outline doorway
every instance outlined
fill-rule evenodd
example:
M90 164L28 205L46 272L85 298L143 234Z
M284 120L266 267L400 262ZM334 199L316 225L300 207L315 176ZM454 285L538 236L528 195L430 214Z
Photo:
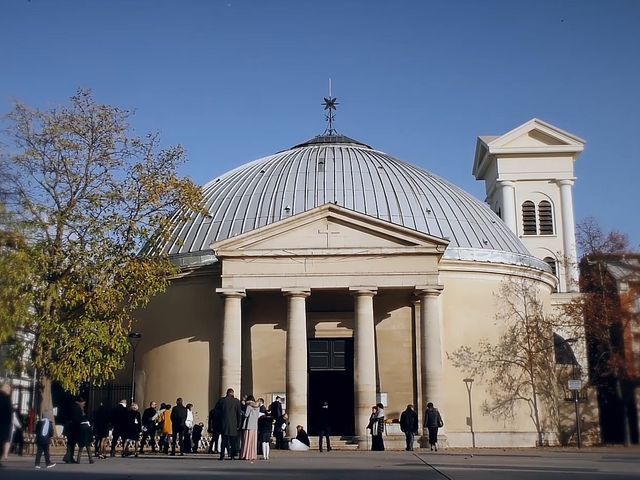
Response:
M354 436L354 379L353 338L326 339L309 339L308 344L309 357L308 362L308 434L313 435L319 435L317 422L323 402L328 402L330 414L332 419L331 434L335 436Z

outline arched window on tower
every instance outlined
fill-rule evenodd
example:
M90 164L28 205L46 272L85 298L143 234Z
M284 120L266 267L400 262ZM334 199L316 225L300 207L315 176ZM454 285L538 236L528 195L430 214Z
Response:
M552 274L557 277L557 263L555 258L551 257L544 257L543 261L548 264L551 269ZM556 290L557 292L557 287Z
M538 203L538 209L539 227L540 235L554 235L553 220L552 207L550 201L544 200Z
M553 274L557 276L556 263L556 262L555 258L550 257L546 257L542 260L549 265Z
M535 204L531 201L525 201L522 205L523 232L524 235L537 235L536 216Z

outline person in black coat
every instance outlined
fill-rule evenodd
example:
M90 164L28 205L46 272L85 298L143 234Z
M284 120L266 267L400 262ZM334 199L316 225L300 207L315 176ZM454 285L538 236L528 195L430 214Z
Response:
M281 400L281 396L276 396L276 398L270 405L268 410L270 417L275 421L274 427L273 434L275 438L275 449L284 449L284 444L283 439L284 435L282 426L284 422L283 417L283 412Z
M81 415L77 429L77 435L76 440L78 447L78 451L75 463L80 463L81 456L83 449L85 450L90 464L94 463L90 450L90 447L92 443L93 432L92 427L84 411L84 402L82 403Z
M183 403L182 397L176 400L176 406L172 409L170 417L172 424L172 450L171 455L175 457L176 445L178 441L180 455L184 455L183 449L185 425L187 417L187 410Z
M412 404L408 404L406 410L402 412L400 419L400 423L401 431L405 433L406 443L405 451L413 451L413 445L415 436L418 432L418 426L419 426L417 414L414 409Z
M35 441L37 449L35 460L35 467L40 468L41 455L44 454L46 467L51 468L57 464L51 462L50 457L50 441L53 435L54 426L50 418L50 411L44 410L43 418L36 423L35 432L36 436Z
M0 388L0 466L2 466L2 461L6 459L8 455L11 439L13 415L13 409L11 403L11 386L8 384L3 384Z
M194 425L192 429L191 435L192 443L192 452L197 455L200 442L202 438L202 434L204 429L204 425L201 421L200 423Z
M221 398L216 404L216 408L219 412L222 438L222 442L219 459L224 461L225 451L227 451L231 459L236 459L238 454L237 447L237 441L238 435L241 425L242 415L241 402L235 398L233 389L229 388L227 391L226 396Z
M438 450L437 444L438 438L437 440L438 429L443 427L443 421L441 416L437 408L435 408L432 402L428 402L425 414L424 427L426 427L428 431L429 442L431 450Z
M318 416L319 438L319 451L322 452L323 450L323 437L326 437L326 441L327 451L331 451L330 437L331 433L331 414L330 414L328 402L324 401Z
M210 410L208 420L208 426L207 431L210 435L210 440L208 449L208 453L212 453L215 454L219 453L218 448L218 441L220 434L221 427L220 424L220 419L219 410L215 407Z
M109 431L109 409L101 402L98 408L93 413L94 444L94 452L96 457L102 458L106 458L106 446L108 441Z
M118 439L121 439L123 447L126 440L126 430L129 416L127 406L127 401L123 399L112 409L110 417L110 422L113 429L110 457L114 457Z
M157 406L157 402L151 400L149 407L145 409L141 417L142 427L142 438L140 442L139 453L143 453L143 451L147 438L153 452L156 452L156 446L155 437L157 426L158 413Z
M66 463L77 463L74 459L75 453L75 448L80 439L80 426L82 422L87 420L84 412L85 400L79 396L72 405L71 410L70 421L66 424L67 446L66 454L62 460Z
M269 460L270 448L270 442L272 431L273 420L264 404L264 399L259 398L258 403L260 410L260 415L258 419L258 444L257 453L262 455L265 460Z
M128 417L126 429L126 440L123 449L123 456L129 456L131 453L129 448L133 443L133 451L135 456L138 457L138 439L139 441L142 425L141 416L139 410L138 403L132 403L128 412Z

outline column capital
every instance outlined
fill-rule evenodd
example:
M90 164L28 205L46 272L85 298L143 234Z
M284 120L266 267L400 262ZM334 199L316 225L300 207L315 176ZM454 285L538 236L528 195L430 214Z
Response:
M557 180L557 184L561 186L567 185L569 186L573 186L575 182L575 178L571 178L567 179L563 179Z
M444 289L444 285L434 285L430 286L415 286L415 291L416 295L421 296L430 296L437 297L441 294Z
M285 297L301 297L305 298L309 296L310 296L310 289L298 288L283 288L282 287L281 292Z
M515 182L511 180L498 180L496 183L502 187L513 187L515 186Z
M352 295L357 296L375 296L377 293L378 288L376 287L360 286L356 287L349 287L349 291Z
M220 288L216 288L215 292L224 297L237 298L242 298L246 297L246 291L243 289L234 289Z

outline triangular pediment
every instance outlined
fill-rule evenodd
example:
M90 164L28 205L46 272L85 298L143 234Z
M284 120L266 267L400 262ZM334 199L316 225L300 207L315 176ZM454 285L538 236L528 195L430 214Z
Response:
M488 144L490 152L497 148L506 147L519 148L562 146L584 146L584 140L543 121L535 118L503 135L491 140Z
M534 155L538 154L553 155L577 155L584 150L585 140L541 120L535 118L500 136L483 136L478 138L477 142L473 170L473 174L480 179L490 157L497 155Z
M432 252L442 254L448 244L447 240L429 235L332 204L326 204L319 207L229 239L214 243L211 247L218 258L238 256L323 255L368 254L375 253Z

